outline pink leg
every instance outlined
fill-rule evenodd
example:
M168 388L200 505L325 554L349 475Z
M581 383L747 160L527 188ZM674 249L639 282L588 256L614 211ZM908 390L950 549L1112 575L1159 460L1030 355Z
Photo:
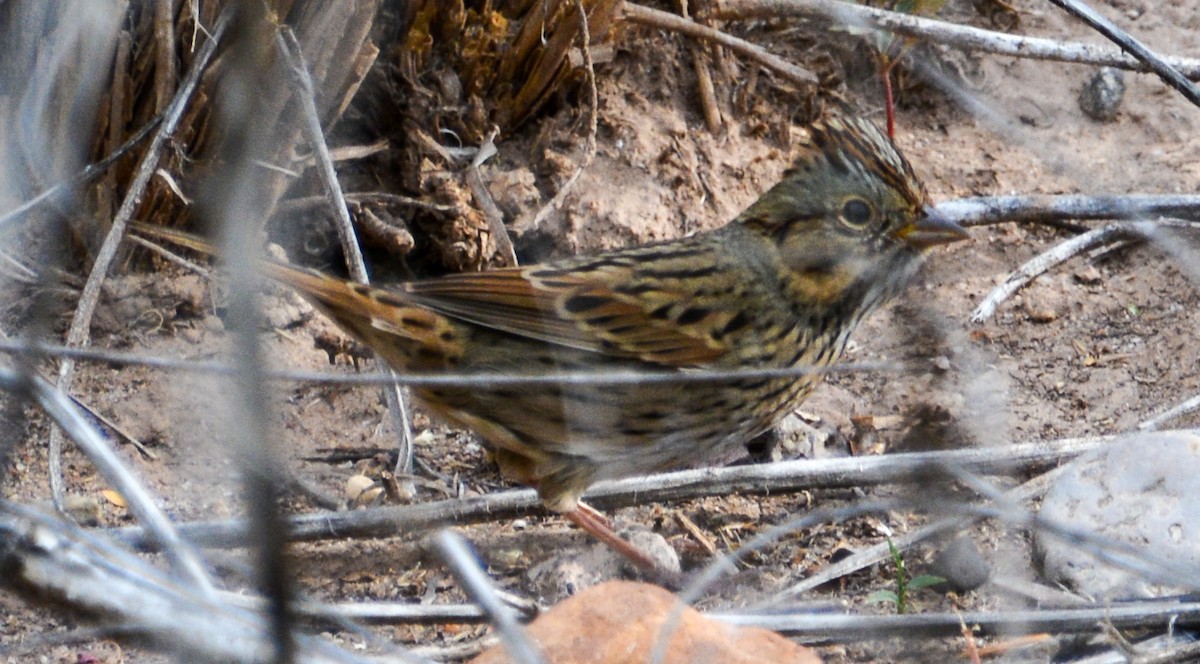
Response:
M622 538L613 531L606 518L597 511L584 503L580 502L574 510L562 515L643 570L659 576L666 572L643 552Z

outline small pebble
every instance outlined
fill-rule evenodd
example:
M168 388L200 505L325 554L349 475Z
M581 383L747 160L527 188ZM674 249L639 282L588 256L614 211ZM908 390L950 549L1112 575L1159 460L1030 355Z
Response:
M100 502L96 497L90 495L76 494L67 494L64 499L64 509L78 524L88 527L93 527L98 525L103 514Z
M1081 110L1089 117L1095 120L1105 122L1113 120L1116 116L1122 102L1125 90L1124 77L1122 71L1107 67L1102 67L1081 90L1078 101Z
M945 579L945 587L959 593L971 591L982 585L989 579L991 570L988 562L970 537L960 536L946 543L931 563L930 572Z
M1098 285L1103 279L1102 275L1098 269L1093 265L1089 265L1074 272L1075 279L1080 283L1086 285Z
M374 480L364 475L359 474L349 477L346 482L345 489L345 496L351 502L357 502L363 495L367 491L374 486Z

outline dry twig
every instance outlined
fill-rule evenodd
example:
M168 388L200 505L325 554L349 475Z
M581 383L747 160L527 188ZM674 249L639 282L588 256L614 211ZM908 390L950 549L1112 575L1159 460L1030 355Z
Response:
M1089 249L1117 240L1146 239L1153 236L1160 227L1174 227L1181 228L1194 227L1196 222L1189 222L1165 220L1158 222L1120 222L1084 233L1059 244L1033 258L1011 274L1005 281L990 292L975 309L970 318L972 323L981 323L990 318L1001 303L1018 290L1046 271Z
M1080 19L1141 62L1168 85L1178 91L1195 105L1200 106L1200 89L1166 61L1129 34L1079 0L1051 0L1049 1Z
M318 172L336 222L336 228L350 275L357 283L368 284L369 280L363 258L343 194L321 125L315 97L315 91L298 41L291 29L285 27L277 35L277 46L287 61L300 90L299 98L303 109L304 125L308 140L317 157ZM402 475L411 472L413 449L409 412L399 385L386 387L384 392L399 440L396 473Z
M1089 633L1095 631L1097 623L1110 619L1115 626L1126 629L1137 628L1162 629L1171 624L1181 627L1200 624L1200 603L1154 600L1095 608L953 613L931 613L892 615L832 615L807 613L760 615L730 612L716 613L714 617L734 625L759 627L806 639L852 640L928 636L961 636L961 622L980 627L980 635L1015 634L1037 632L1068 633Z
M273 648L265 615L236 607L211 593L197 593L193 586L179 584L137 557L61 519L12 503L0 503L0 565L13 573L3 578L4 583L62 601L74 609L105 617L166 652L172 652L187 660L218 661L267 661ZM295 661L318 663L358 663L366 661L316 637L296 636L300 644Z
M1069 220L1096 220L1100 219L1141 220L1163 217L1200 221L1200 195L1068 195L997 196L955 199L937 204L937 210L965 226L978 226L1009 222L1045 223Z
M201 594L210 595L214 589L204 566L190 545L182 539L170 520L158 507L154 498L131 471L124 465L101 434L88 422L82 409L62 391L53 387L40 376L0 367L0 388L32 400L76 443L109 484L125 498L129 510L142 525L147 535L166 552L178 575Z
M623 6L624 15L628 20L648 26L680 33L698 39L702 39L720 45L777 73L803 89L811 89L819 83L815 74L781 58L752 43L712 28L664 11L654 9L633 3L626 2Z
M1062 462L1110 441L1113 437L1094 437L988 448L899 454L873 457L788 461L757 465L689 470L596 483L584 497L590 504L605 509L734 493L775 495L815 488L855 487L929 480L922 472L940 465L952 465L991 475L1022 472ZM523 489L466 499L440 501L407 506L370 508L351 512L305 514L291 517L288 539L292 541L316 541L347 537L385 537L422 532L450 525L489 522L543 511L535 490ZM242 520L181 523L179 528L190 540L208 546L242 546L247 535ZM154 546L140 527L112 529L113 536L140 547Z
M818 18L837 23L878 29L958 48L1017 57L1114 67L1134 71L1149 71L1148 67L1137 59L1116 48L1100 45L1016 36L835 0L725 0L716 18L731 20L757 18L798 16ZM1163 59L1168 65L1193 79L1200 78L1200 59L1175 57Z
M921 543L932 540L942 535L969 527L976 520L957 518L951 518L935 521L903 535L899 535L856 552L848 557L826 566L772 597L765 605L776 605L783 601L797 597L831 581L841 578L870 566L890 559L892 546L901 553ZM1020 502L1031 499L1041 494L1050 480L1063 472L1064 465L1047 472L1005 493L1006 500Z
M435 536L434 541L454 576L464 590L487 615L493 627L497 630L510 657L519 664L544 664L546 660L520 625L514 612L498 597L487 576L463 539L452 531L444 530Z
M159 128L155 133L138 167L124 199L98 252L82 292L67 335L67 346L83 346L88 344L92 319L107 272L115 256L126 229L156 169L160 154L175 130L228 24L230 15L227 11L218 22L211 39L205 43L167 111ZM61 462L63 435L60 429L53 428L50 437L48 457L51 492L57 509L62 509L64 492ZM70 392L74 370L74 362L67 360L60 364L57 385L64 392Z

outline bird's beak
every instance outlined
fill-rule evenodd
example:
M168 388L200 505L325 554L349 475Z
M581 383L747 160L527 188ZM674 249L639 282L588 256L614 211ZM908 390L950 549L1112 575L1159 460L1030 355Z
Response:
M949 243L969 238L968 232L958 224L930 206L925 206L914 222L898 230L894 236L917 249L924 249L937 245Z

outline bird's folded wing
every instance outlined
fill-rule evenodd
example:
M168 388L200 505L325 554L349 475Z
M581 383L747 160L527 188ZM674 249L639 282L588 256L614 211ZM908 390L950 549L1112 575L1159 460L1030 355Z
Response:
M635 291L621 290L620 284L628 284L630 268L615 268L609 271L590 271L584 276L561 273L543 274L535 267L450 275L432 280L405 283L402 288L408 299L435 312L470 323L571 348L646 361L669 366L687 366L711 362L729 350L721 334L737 316L737 312L694 306L683 291L645 284Z

